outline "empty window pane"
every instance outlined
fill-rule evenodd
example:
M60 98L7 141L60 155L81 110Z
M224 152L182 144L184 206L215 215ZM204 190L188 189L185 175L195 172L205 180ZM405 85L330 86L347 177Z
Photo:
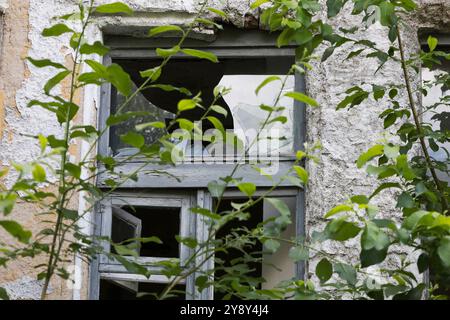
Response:
M100 282L100 295L99 300L155 300L157 294L159 297L168 284L150 283L125 282L102 279ZM171 296L166 300L185 300L185 293L186 289L184 285L177 285L172 292L171 290Z
M163 243L159 244L152 242L142 243L139 249L139 255L143 257L175 258L179 257L179 244L176 240L176 236L180 234L180 208L155 207L133 206L127 206L120 209L130 216L128 218L125 214L119 215L113 209L112 236L113 243L119 243L132 238L137 238L158 237Z

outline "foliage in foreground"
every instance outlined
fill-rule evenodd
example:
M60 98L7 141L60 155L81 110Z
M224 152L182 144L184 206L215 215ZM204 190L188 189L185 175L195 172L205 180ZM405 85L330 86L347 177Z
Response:
M412 88L411 72L419 73L418 64L428 66L450 57L437 49L437 40L430 36L427 51L410 57L405 56L401 35L404 25L401 17L412 13L417 8L413 0L327 0L328 17L333 19L347 2L353 7L352 15L359 15L366 24L379 23L386 28L391 45L386 53L370 41L351 38L358 28L336 30L316 17L321 7L316 0L258 0L251 8L269 4L262 12L261 21L272 30L280 32L277 43L279 47L296 43L297 61L288 74L305 73L317 59L315 50L325 43L328 47L321 58L322 63L344 44L352 44L358 49L350 53L347 59L363 55L368 59L377 58L382 69L388 61L399 64L404 72L405 82L382 86L366 83L348 89L337 109L355 108L370 98L385 106L379 117L389 135L358 158L355 164L380 182L371 195L356 195L330 210L324 217L328 221L324 230L307 238L281 239L281 233L291 222L291 213L285 204L267 196L255 197L256 185L234 175L240 163L231 175L208 185L209 192L220 202L227 187L236 186L249 200L233 204L233 211L219 212L218 204L214 210L191 208L192 212L210 220L210 230L206 241L200 243L197 239L177 238L194 251L182 269L178 260L151 265L163 269L162 274L173 279L158 298L170 298L177 284L195 272L199 273L203 264L217 253L237 249L244 253L241 258L226 266L217 258L215 268L197 277L196 285L199 292L212 285L227 298L258 299L280 299L293 297L299 299L324 299L344 297L367 299L420 299L428 286L411 271L411 266L417 266L419 273L431 272L432 288L430 298L445 298L448 294L450 271L450 220L448 216L449 184L438 179L439 172L448 176L448 151L444 161L432 158L429 152L445 149L444 143L449 141L449 132L444 123L446 113L436 113L434 119L441 122L440 129L421 122L419 102L414 100L416 93L425 94L434 85L450 85L449 76L445 74L419 88ZM116 253L104 252L99 243L111 240L87 235L79 228L79 222L102 200L130 180L135 180L148 163L177 165L180 160L172 156L180 153L173 141L180 138L171 129L176 125L190 133L198 131L197 124L183 116L187 111L197 108L204 110L200 121L208 121L219 131L224 131L219 117L226 112L213 102L210 106L203 105L201 95L182 88L158 82L165 67L176 53L217 62L217 57L207 52L183 48L183 44L194 27L221 28L217 23L203 18L206 10L226 20L226 13L203 4L196 19L188 26L163 26L149 30L149 37L169 32L180 34L180 42L172 48L156 50L161 62L158 67L140 72L145 82L135 91L130 77L119 65L103 66L95 57L107 55L108 49L98 42L90 43L86 40L86 30L96 14L133 14L129 7L120 3L98 6L92 0L89 5L80 4L79 12L60 17L58 23L42 31L45 37L68 36L74 55L74 65L72 69L50 60L27 59L36 68L54 68L58 73L44 85L47 101L31 101L29 107L40 107L54 114L64 133L62 137L40 135L35 138L42 152L33 162L24 164L11 163L17 178L11 187L3 186L0 195L0 208L5 218L0 221L0 226L21 243L14 246L1 244L0 264L6 268L11 260L44 255L48 258L45 265L35 266L41 271L37 277L45 282L41 298L46 299L47 288L55 275L67 279L69 275L65 267L75 253L89 260L101 253L116 259L132 273L150 276L149 268L134 261L136 244L161 241L152 236L113 244ZM74 122L80 108L74 100L77 91L89 85L97 86L109 82L125 97L124 102L105 124L109 128L148 114L127 111L127 106L141 91L150 86L183 92L187 97L179 102L177 117L169 123L156 122L146 123L120 137L123 142L134 148L135 152L124 160L95 154L96 143L106 131ZM260 290L263 279L252 277L252 265L262 262L262 255L248 250L256 243L264 244L266 254L277 251L282 241L291 244L290 257L295 262L306 261L312 257L321 259L314 270L321 288L316 288L311 280L287 279L271 290ZM249 218L248 210L266 198L279 213L278 218L265 222L254 229L235 228L224 238L216 240L217 233L233 221L242 221ZM18 202L37 204L42 209L35 215L41 218L44 227L34 236L18 222L8 218ZM361 244L358 262L353 264L321 251L321 243L353 241L357 238ZM308 174L301 165L306 160L316 160L312 149L297 152L297 161L286 177L301 187L307 186ZM393 189L397 201L395 210L401 210L403 216L391 220L373 203L379 193ZM270 123L287 121L276 115L280 110L279 99L271 106L260 106L267 116L260 130ZM418 260L404 259L394 266L383 263L392 256L398 256L397 246L417 252ZM79 162L69 160L69 148L80 141L90 144L89 151ZM162 138L148 146L139 131L149 127L164 131ZM123 174L114 169L132 159L144 159L143 165L134 172ZM94 183L101 170L110 174L109 191L100 190ZM69 98L56 94L54 89L67 77L72 84ZM303 93L291 92L286 96L317 107L318 103ZM81 192L89 205L81 213L71 205ZM427 106L423 112L433 113L439 107L448 106L449 97L444 95L436 105ZM240 144L237 137L224 135L222 143ZM282 91L287 80L271 77L262 83L259 90L272 81L282 81ZM229 92L229 88L215 88L216 99ZM81 72L81 65L88 65L91 71ZM6 292L0 289L0 298L7 298ZM221 271L222 276L213 278L216 271ZM195 139L196 134L189 134L187 139ZM9 170L3 170L0 175L6 176Z

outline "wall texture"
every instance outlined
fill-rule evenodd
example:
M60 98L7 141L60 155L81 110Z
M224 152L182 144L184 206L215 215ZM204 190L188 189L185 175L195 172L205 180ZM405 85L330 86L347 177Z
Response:
M351 111L335 111L335 107L342 97L339 93L354 85L364 81L381 85L402 80L399 66L389 64L374 75L378 63L357 58L350 61L343 61L348 54L357 48L347 45L336 52L334 56L325 63L316 66L307 76L308 93L321 103L321 108L308 111L308 139L310 143L319 141L324 145L320 165L309 165L311 180L307 194L307 232L322 228L323 224L322 216L329 209L350 195L370 193L375 182L368 179L363 171L357 169L354 163L360 153L382 137L381 123L377 117L377 109L381 108L380 104L370 101ZM36 69L24 60L27 55L36 58L49 58L69 66L71 62L71 52L61 40L43 38L39 33L50 24L50 20L55 13L62 14L74 11L79 0L0 0L0 13L3 9L3 37L0 60L0 167L11 165L11 161L21 162L30 160L39 152L33 141L24 136L41 133L60 135L61 129L53 117L39 109L26 107L28 100L44 98L40 86L53 75L49 69ZM198 0L125 0L138 13L133 17L100 17L90 31L91 39L101 39L101 31L140 35L151 26L182 23L191 20L198 7ZM446 0L419 0L420 8L418 14L409 20L410 27L404 30L405 42L412 53L419 48L417 37L418 32L432 30L449 31L450 21L450 2ZM20 261L12 265L11 272L0 272L0 281L15 298L34 299L38 297L40 283L36 281L33 267L29 261ZM249 10L250 0L214 0L212 6L223 9L230 15L232 23L241 28L258 28L258 11ZM84 102L83 122L95 123L98 94L88 89L79 99ZM387 48L386 36L377 23L362 31L356 37L365 37L375 42L381 48ZM33 231L37 222L32 216L36 209L20 203L14 215ZM339 16L331 20L330 24L348 28L360 25L360 18L349 15L347 10ZM357 243L345 247L326 244L323 249L344 256L351 260L357 252ZM72 298L72 293L63 282L55 281L52 285L52 298ZM385 193L380 195L383 201L382 206L389 206L390 195ZM86 289L76 292L74 298L86 298ZM81 150L77 146L70 151L75 158ZM67 95L67 82L60 89L61 95ZM310 270L314 270L316 261L312 259ZM0 232L0 239L10 240ZM83 288L87 287L85 274ZM105 0L97 0L102 3L112 2ZM396 214L386 211L386 215Z

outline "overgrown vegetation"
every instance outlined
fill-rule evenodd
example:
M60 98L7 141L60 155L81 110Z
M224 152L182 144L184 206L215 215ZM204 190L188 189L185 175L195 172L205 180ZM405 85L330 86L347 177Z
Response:
M391 45L386 53L368 39L356 40L351 37L359 28L335 30L316 16L322 9L317 0L258 0L251 6L255 9L265 4L260 20L272 31L280 32L277 45L281 47L293 43L297 44L296 63L286 76L296 73L304 74L312 68L311 62L317 59L315 50L325 43L328 47L321 58L322 62L333 57L333 52L345 44L352 43L361 48L350 53L348 59L362 55L379 60L381 69L389 60L399 65L404 73L404 82L383 87L366 83L347 89L345 98L336 109L356 108L366 100L373 99L385 107L379 115L385 129L395 132L360 156L354 164L379 181L379 186L369 195L354 195L345 203L338 205L325 214L327 228L306 238L282 239L282 231L292 222L290 209L281 201L266 196L281 184L276 182L270 191L260 197L255 197L256 185L235 175L241 164L237 163L232 174L208 185L209 191L218 203L213 210L192 207L192 212L211 221L206 241L179 237L178 241L191 248L193 253L182 268L178 259L169 262L155 263L167 277L173 279L158 298L165 299L176 293L175 287L193 273L204 272L195 280L199 292L212 285L227 298L258 299L326 299L351 297L357 299L420 299L428 288L430 298L447 298L449 293L450 261L450 220L448 216L449 184L439 179L439 172L448 176L448 153L444 145L449 139L449 131L443 124L437 129L421 120L423 113L435 111L438 107L448 106L449 96L443 96L440 102L422 109L415 96L426 93L434 85L450 85L448 73L419 88L412 88L412 77L419 77L420 65L428 66L444 59L450 60L450 54L437 50L437 39L429 37L427 51L407 57L402 43L403 17L412 13L416 7L413 0L327 0L328 17L332 19L342 11L344 6L367 23L379 23L386 28ZM201 95L158 81L165 67L175 55L182 54L215 62L219 61L212 53L184 48L183 44L196 26L220 28L217 23L202 18L207 10L226 20L226 13L208 6L208 0L203 4L196 19L188 26L161 26L148 31L151 37L170 32L180 34L180 42L171 49L157 49L161 62L158 67L140 72L145 82L135 91L130 76L117 64L105 66L90 57L107 55L108 49L99 42L89 43L86 38L87 26L94 22L93 14L133 14L129 6L119 3L98 6L91 0L89 5L80 4L79 12L60 17L58 23L42 32L45 37L70 36L70 46L74 52L74 63L71 69L52 61L27 58L37 68L53 68L59 71L43 88L48 100L30 102L29 107L40 107L54 114L64 133L62 137L40 135L35 138L41 149L41 155L32 162L24 164L11 163L12 168L1 171L1 176L12 174L18 177L11 186L1 186L0 205L4 217L0 222L0 226L21 243L13 246L2 243L0 261L6 272L11 260L44 255L48 259L44 265L36 266L41 271L37 278L44 281L42 299L46 299L49 283L56 276L66 279L70 276L65 267L76 254L89 261L101 252L119 261L132 273L150 276L149 269L130 258L136 255L136 247L143 243L161 241L151 236L113 244L116 253L104 252L100 242L110 240L85 234L78 224L102 200L138 174L150 163L177 165L179 161L172 155L179 154L171 128L177 126L191 133L198 131L197 123L183 116L187 111L197 108L204 110L200 121L209 121L218 131L225 131L218 115L227 113L215 102L233 88L215 88L216 100L209 106L203 105ZM124 102L106 122L108 128L148 114L127 111L127 106L141 92L150 86L183 92L187 97L179 102L177 116L169 123L156 122L146 123L121 136L121 140L137 151L123 160L95 154L97 143L108 129L100 130L74 121L80 109L74 98L77 92L88 85L99 85L109 82L125 97ZM314 286L314 279L287 279L271 290L262 290L259 285L265 280L251 276L254 263L263 263L261 254L247 250L257 243L263 243L265 253L276 252L282 242L291 244L290 257L295 262L307 261L312 256L321 258L314 272L321 287ZM278 217L265 222L254 229L235 228L225 238L215 239L218 232L234 221L242 221L249 218L248 210L265 199L280 213ZM324 241L344 242L359 238L361 246L358 263L354 264L326 254L319 248ZM36 215L44 226L38 234L33 235L17 221L7 219L19 202L37 205L40 209ZM302 165L305 160L321 161L314 156L316 146L307 150L298 150L296 163L285 177L300 187L308 186L308 174ZM278 105L287 79L270 77L258 89L273 81L281 81L282 88L273 106L261 105L261 111L267 115L260 130L270 123L286 121L285 117L276 116L283 106ZM387 212L401 211L401 216L390 219L372 201L382 190L394 190L397 204ZM233 204L233 210L220 213L220 203L226 188L235 185L249 200ZM234 248L245 253L231 265L225 265L218 258L212 270L203 271L202 266L219 252L226 252ZM396 267L387 267L384 263L396 246L418 253L418 260L404 260ZM154 144L148 146L139 131L147 127L164 130L165 134ZM69 148L80 141L88 142L89 150L80 161L70 161ZM125 175L115 170L118 166L136 158L144 159L141 167ZM111 177L107 191L99 189L94 182L102 167ZM67 100L53 90L66 78L71 79L70 96ZM316 108L319 104L302 92L291 92L285 95ZM431 271L431 287L410 270L416 266L420 274ZM73 204L82 192L88 205L81 213ZM241 146L238 137L229 134L214 143L231 143ZM435 151L445 149L446 161L439 161L430 155L429 148ZM374 284L373 265L382 281ZM445 121L441 113L434 116L436 121ZM89 72L80 71L83 64L91 67ZM7 299L6 291L0 290L1 298ZM405 101L401 97L403 92L409 98ZM219 277L213 275L219 270L223 274ZM190 134L188 139L195 139L195 134Z

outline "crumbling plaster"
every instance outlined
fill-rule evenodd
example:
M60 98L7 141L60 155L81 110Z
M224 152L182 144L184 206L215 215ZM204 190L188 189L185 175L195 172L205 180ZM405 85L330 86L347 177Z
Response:
M357 169L354 163L360 153L381 138L383 130L376 112L382 108L382 102L369 101L350 111L336 111L335 107L342 97L341 93L350 87L364 81L381 85L402 80L399 65L389 64L375 74L377 62L356 58L349 61L343 61L350 51L356 50L353 46L347 45L335 52L334 56L324 63L314 63L314 69L306 76L308 92L321 104L321 108L308 111L308 143L320 141L323 146L320 165L308 164L311 178L307 193L307 233L323 228L324 223L322 216L330 208L354 194L368 194L376 184L363 171ZM5 33L1 57L0 98L0 166L8 166L11 161L22 162L31 160L39 151L33 140L26 138L25 134L34 135L40 133L60 135L62 130L53 116L38 108L27 108L28 101L35 99L45 99L41 85L54 74L53 70L35 68L23 60L27 55L37 58L48 58L64 64L69 64L71 52L64 43L65 38L55 39L44 38L40 34L43 28L49 26L53 15L74 11L79 0L0 0L0 9L5 8ZM198 7L198 0L125 0L137 13L132 17L119 16L97 17L96 24L90 27L88 34L91 39L102 39L102 32L141 35L151 26L166 24L183 24L192 19ZM420 9L417 15L410 19L408 29L403 31L408 51L412 52L418 49L417 33L422 30L434 30L449 31L450 19L449 1L445 0L419 0ZM249 10L250 0L214 0L211 5L224 10L229 14L231 22L239 27L254 27L259 12ZM0 283L8 283L7 288L18 298L20 291L13 288L30 286L29 292L33 292L40 285L31 278L25 278L34 273L32 266L28 261L18 262L12 274L0 274ZM99 94L96 87L85 89L82 99L84 107L81 122L95 124ZM358 33L354 37L371 39L382 49L389 45L384 30L376 24ZM330 253L336 253L351 260L357 256L357 243L351 243L346 246L327 244L322 248ZM327 22L332 25L342 27L361 26L360 17L350 16L348 8L343 13ZM37 209L19 205L14 216L24 221L26 227L36 230L33 212ZM53 284L52 298L67 298L73 296L62 281ZM378 199L382 208L387 208L382 214L393 215L388 209L393 207L392 197L384 192ZM78 280L84 289L75 293L74 297L80 299L87 298L87 271ZM86 145L81 145L80 149L72 150L74 156L86 149ZM313 271L316 261L312 259L309 269ZM23 294L23 298L32 298L36 296ZM61 88L60 92L64 94L68 88ZM101 3L112 2L108 0L97 0ZM320 47L318 55L326 48ZM327 20L325 13L321 18ZM79 206L83 206L82 197Z

